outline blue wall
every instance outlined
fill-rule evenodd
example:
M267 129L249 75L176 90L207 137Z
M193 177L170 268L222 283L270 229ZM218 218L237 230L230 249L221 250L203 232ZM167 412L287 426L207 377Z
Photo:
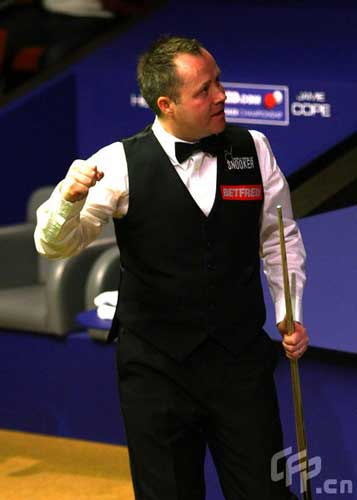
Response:
M51 82L29 96L2 110L0 115L1 159L2 164L3 180L0 201L0 224L7 224L24 221L26 201L33 189L39 186L57 183L63 176L67 167L76 154L77 147L76 114L76 99L74 75L68 75Z

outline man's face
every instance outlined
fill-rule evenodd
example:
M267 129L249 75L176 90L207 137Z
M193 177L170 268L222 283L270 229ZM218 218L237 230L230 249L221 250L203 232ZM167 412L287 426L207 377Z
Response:
M207 50L202 50L202 55L179 54L175 59L178 74L182 82L179 92L179 97L176 103L170 100L171 113L168 125L172 134L181 139L191 141L195 141L212 134L217 134L223 131L225 127L225 122L224 105L226 98L225 92L220 82L220 71L212 55Z

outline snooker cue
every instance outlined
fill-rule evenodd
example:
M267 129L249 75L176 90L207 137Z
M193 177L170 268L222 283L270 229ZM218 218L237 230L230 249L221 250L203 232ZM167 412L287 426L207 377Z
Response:
M303 500L312 500L310 482L308 475L308 460L306 438L305 432L300 379L298 361L297 359L290 359L290 364L292 387L294 407L296 435L299 455L301 490ZM282 208L279 204L277 208L279 228L281 253L283 276L284 290L286 310L286 322L288 334L294 333L294 325L291 298L285 241Z

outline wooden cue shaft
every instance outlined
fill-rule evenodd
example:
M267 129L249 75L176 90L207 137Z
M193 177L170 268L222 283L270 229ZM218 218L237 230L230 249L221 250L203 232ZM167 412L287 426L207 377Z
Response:
M308 461L306 437L305 432L300 379L298 361L297 359L290 359L290 365L295 418L295 422L298 450L300 457L300 475L302 488L303 500L312 500L310 482L308 478ZM291 298L285 241L282 208L279 204L277 207L281 252L283 276L284 290L286 310L286 321L288 334L294 333L294 325Z

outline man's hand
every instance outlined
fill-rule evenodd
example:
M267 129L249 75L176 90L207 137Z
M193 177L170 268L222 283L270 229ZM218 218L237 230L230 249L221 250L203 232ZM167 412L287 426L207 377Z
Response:
M90 188L103 178L104 174L103 172L97 170L97 166L89 166L85 161L79 160L75 160L72 164L61 186L61 191L62 195L66 201L75 202L84 199L87 195Z
M282 344L284 348L286 355L289 359L297 359L301 357L306 350L309 342L309 338L306 330L302 324L294 321L294 332L289 335L287 329L286 320L285 320L276 325L283 338Z

